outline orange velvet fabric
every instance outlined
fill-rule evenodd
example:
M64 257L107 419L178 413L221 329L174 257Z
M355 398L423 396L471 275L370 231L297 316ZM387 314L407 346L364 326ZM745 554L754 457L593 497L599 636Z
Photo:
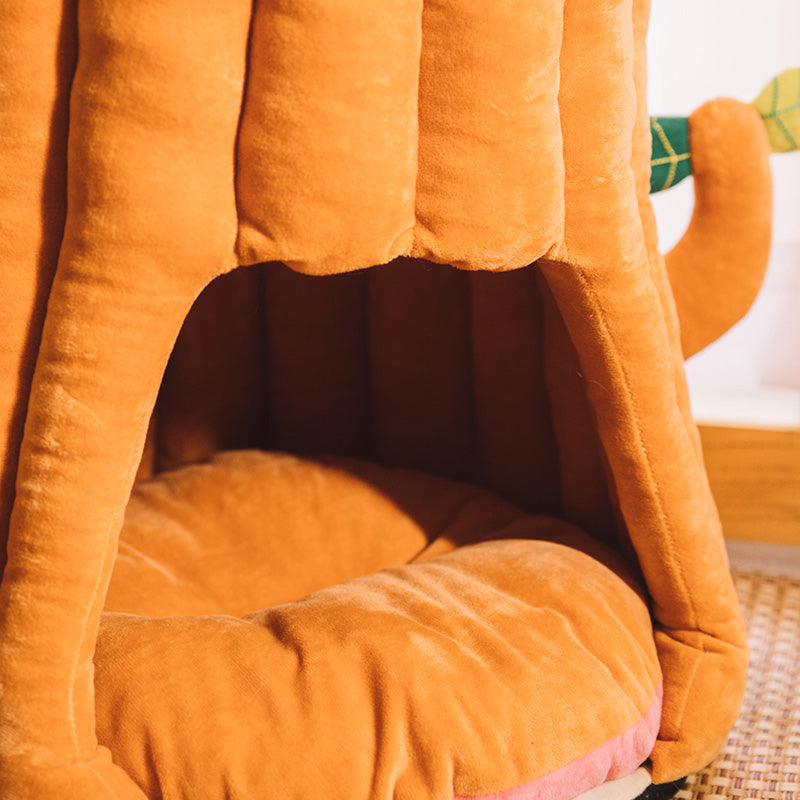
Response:
M570 763L636 725L654 701L662 680L648 611L641 588L620 557L573 526L551 517L529 516L484 490L419 473L345 459L303 460L288 455L239 450L143 483L133 490L107 600L104 616L96 656L98 735L150 797L270 796L281 785L297 796L336 798L481 796L527 783Z
M569 554L531 543L489 542L440 556L443 561L396 567L412 587L419 580L432 600L419 607L419 623L446 626L456 595L487 581L474 600L489 615L495 593L523 592L525 610L538 603L537 558L560 576L545 593L557 605L566 592L591 620L591 597L611 585L637 627L636 648L656 647L664 694L664 719L651 761L655 780L669 780L705 764L722 743L737 711L746 665L743 629L686 399L676 316L648 202L643 55L647 0L393 1L379 13L368 0L314 3L162 0L37 0L35 15L17 1L0 8L0 81L11 132L2 152L0 204L13 226L2 230L4 312L0 358L3 469L0 530L7 528L7 561L0 590L0 784L9 799L138 800L155 785L136 743L115 729L106 704L126 693L117 647L144 648L140 686L164 648L187 688L209 680L181 645L205 634L203 618L101 618L128 501L148 434L155 470L191 463L225 449L247 447L342 455L454 478L495 491L527 511L585 529ZM491 772L464 772L456 787L443 779L453 761L399 761L414 792L424 779L414 765L431 763L437 793L489 791L535 773L526 751L506 742ZM652 616L652 634L642 620L646 604L586 554L599 539L619 551L626 572L641 573ZM397 540L367 546L350 565L356 571L407 560L404 542L420 535L393 516ZM172 559L168 506L147 527L148 491L143 486L127 517ZM379 713L395 731L394 696L353 699L352 727ZM304 619L320 598L279 613L285 635L327 637ZM357 630L361 619L340 585L322 591L338 624ZM244 623L208 623L208 663L236 671L218 647ZM628 716L642 713L656 673L650 666L630 678ZM597 737L578 727L558 739L564 755L591 748ZM282 697L298 728L315 723L314 704L294 705L294 688ZM572 687L574 708L585 708L597 694L588 678ZM208 521L228 525L231 499L218 495ZM356 584L367 598L393 581L391 572ZM579 595L565 575L596 575L595 591ZM222 277L190 308L207 284L237 265L284 260ZM362 693L375 673L366 669L340 685ZM523 637L539 634L510 615L502 624ZM163 737L180 723L163 698ZM97 743L97 724L106 743L121 735L118 754ZM214 564L203 564L198 575L206 592ZM249 637L271 630L257 613ZM294 598L314 572L292 578ZM273 599L246 598L253 614ZM279 646L274 669L292 669ZM31 74L47 77L28 92Z
M695 207L688 231L666 257L671 286L681 317L694 320L693 324L684 326L682 340L684 354L687 358L705 347L744 316L757 295L766 271L771 243L772 187L769 158L771 150L766 129L758 113L751 105L725 98L705 103L689 117L689 132L693 174L695 179ZM730 170L730 164L747 164L747 170Z
M3 225L0 240L0 297L3 306L0 315L0 509L0 571L5 563L8 526L13 499L17 462L28 398L42 328L47 298L53 276L66 212L66 145L69 86L76 56L75 4L63 3L63 9L45 0L35 3L9 2L3 10L3 24L0 33L0 73L4 86L0 101L3 117L2 166L0 177L0 217Z

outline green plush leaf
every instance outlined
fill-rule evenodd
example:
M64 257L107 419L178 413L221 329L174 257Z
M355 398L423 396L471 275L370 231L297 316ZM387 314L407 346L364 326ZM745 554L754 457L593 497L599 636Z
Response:
M651 117L650 123L651 127L652 143L650 192L654 193L668 188L676 184L691 174L691 162L689 150L688 117Z
M774 78L762 91L753 104L764 120L773 152L786 152L798 149L800 142L800 68L792 68L784 71Z

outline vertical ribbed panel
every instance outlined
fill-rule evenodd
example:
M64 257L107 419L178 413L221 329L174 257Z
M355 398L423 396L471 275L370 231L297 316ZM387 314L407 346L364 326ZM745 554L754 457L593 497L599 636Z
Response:
M414 255L471 269L508 269L532 263L560 239L563 228L563 169L558 105L559 67L563 0L425 0L419 110L420 142Z
M476 480L476 437L472 404L472 390L469 300L466 275L444 266L403 259L368 272L370 345L373 421L378 457L382 463L431 472L447 477L470 480Z
M486 486L496 490L527 510L554 514L560 512L558 457L552 426L550 408L544 380L543 320L535 267L495 274L475 271L469 275L472 330L472 361L476 424L480 445L481 464Z
M364 272L324 277L297 274L279 263L264 266L264 323L268 385L268 431L270 448L308 454L341 454L364 457L370 454L369 428L370 424L366 292Z
M422 0L310 0L300 3L283 0L260 1L256 7L251 34L248 81L238 146L237 194L240 220L238 251L242 264L280 259L299 271L319 274L345 271L385 262L409 249L413 236L417 138L417 106Z
M76 57L77 43L76 3L59 0L7 0L2 4L0 32L0 110L2 149L0 153L0 576L4 566L8 524L14 497L16 468L31 381L52 278L54 274L66 211L66 163L69 90Z
M632 161L638 101L634 77L635 39L631 0L567 0L560 101L566 168L566 245L557 262L540 264L578 353L596 424L613 476L624 518L652 599L658 650L664 674L664 707L659 738L651 758L656 782L670 781L707 763L722 745L733 721L744 686L746 666L745 635L727 565L719 521L696 448L695 432L681 410L676 383L674 348L658 289L652 280Z
M155 431L156 470L160 471L207 459L218 451L251 446L264 446L267 406L264 367L260 270L255 267L239 269L217 278L198 297L185 321L172 353L160 390Z
M624 264L642 265L643 237L632 164L632 141L637 108L636 88L634 78L634 47L631 0L566 0L559 97L565 169L565 240L571 261L590 262L617 271Z
M588 397L577 353L550 291L542 278L541 303L547 345L543 355L545 377L552 415L552 424L557 447L556 463L559 476L562 506L561 516L597 538L613 546L616 542L617 527L609 492L613 490L606 479L601 444L597 433L595 419Z
M139 0L81 0L78 15L78 61L70 96L67 217L29 400L8 541L8 560L0 591L0 683L3 687L0 739L7 750L53 766L40 772L41 783L26 788L28 797L93 797L78 777L70 780L71 792L52 789L60 763L78 772L96 748L92 663L98 626L117 536L163 370L183 316L199 286L231 267L236 228L232 159L243 86L250 3L227 0ZM118 782L109 766L101 778L106 788ZM7 793L6 774L0 774L3 796Z

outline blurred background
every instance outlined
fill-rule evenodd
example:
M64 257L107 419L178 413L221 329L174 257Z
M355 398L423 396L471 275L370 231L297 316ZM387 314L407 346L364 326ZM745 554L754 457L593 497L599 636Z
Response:
M746 318L720 340L686 362L694 413L699 422L738 427L750 426L790 430L800 428L800 152L772 155L774 190L773 249L764 289ZM649 38L649 108L652 115L687 116L706 100L725 95L750 103L773 77L786 68L800 66L800 2L796 0L653 0ZM661 251L666 252L686 230L693 204L692 178L652 197L659 225Z

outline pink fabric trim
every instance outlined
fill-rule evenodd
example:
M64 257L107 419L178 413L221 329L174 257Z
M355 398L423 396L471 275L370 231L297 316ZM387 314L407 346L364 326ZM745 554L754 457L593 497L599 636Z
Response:
M570 800L580 794L606 782L627 776L639 767L649 756L654 746L660 725L663 696L663 687L659 687L653 702L637 723L629 729L609 740L593 751L535 780L492 794L476 796L456 796L453 800Z

